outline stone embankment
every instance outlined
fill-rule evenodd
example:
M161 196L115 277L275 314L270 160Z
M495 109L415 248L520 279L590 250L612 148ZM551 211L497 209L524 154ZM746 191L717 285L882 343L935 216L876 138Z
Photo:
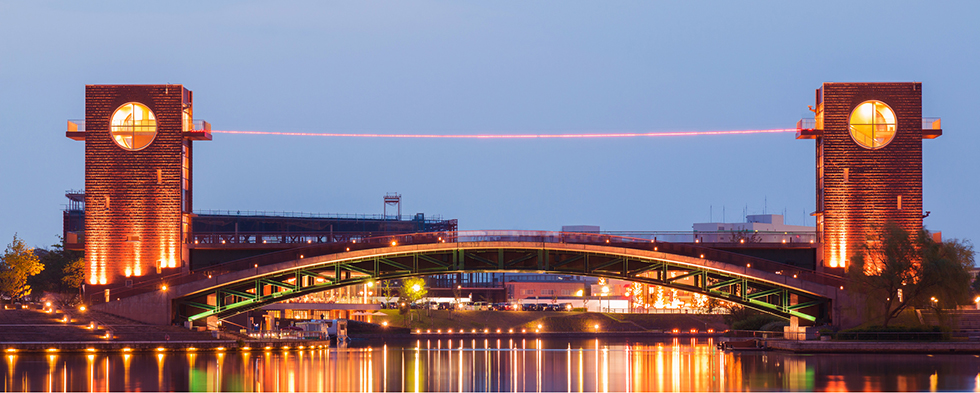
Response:
M798 353L814 354L819 353L880 353L903 354L917 353L924 354L980 354L980 342L947 341L927 342L919 342L879 341L875 342L861 341L800 341L778 340L765 340L761 343L766 349Z

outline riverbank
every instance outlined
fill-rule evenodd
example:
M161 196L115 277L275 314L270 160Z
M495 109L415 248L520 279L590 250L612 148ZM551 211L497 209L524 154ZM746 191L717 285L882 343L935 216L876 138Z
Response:
M764 349L802 354L858 353L893 354L980 354L980 342L948 341L926 342L870 342L848 341L799 341L777 340L761 340Z

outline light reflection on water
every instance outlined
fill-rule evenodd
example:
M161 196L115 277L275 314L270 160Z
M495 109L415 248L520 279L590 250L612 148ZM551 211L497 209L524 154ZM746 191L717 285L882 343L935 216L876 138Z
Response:
M776 391L914 391L965 390L980 391L980 358L970 355L797 355L769 352L727 353L717 350L713 339L638 340L473 339L379 342L371 346L293 351L265 351L214 353L182 353L8 354L2 365L3 391L341 391L510 391L514 392L723 391L771 390Z

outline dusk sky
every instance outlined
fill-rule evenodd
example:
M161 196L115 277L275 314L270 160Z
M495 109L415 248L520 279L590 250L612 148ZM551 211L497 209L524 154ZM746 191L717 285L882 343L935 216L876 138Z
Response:
M83 119L85 84L182 84L194 92L194 116L210 122L214 130L327 133L434 134L542 134L749 130L793 128L814 103L814 91L823 82L922 81L924 117L942 117L943 137L924 141L924 206L926 227L945 236L980 241L979 172L977 94L980 90L980 2L877 1L745 2L562 1L328 2L53 2L0 0L0 242L6 246L16 233L30 245L47 247L61 234L66 190L84 188L84 143L65 138L66 119ZM744 135L560 139L404 139L215 134L212 142L194 142L194 209L381 214L385 192L401 193L403 213L459 219L459 229L560 230L562 225L597 225L611 231L691 230L692 222L741 221L744 213L786 213L786 224L814 226L814 142L788 132Z

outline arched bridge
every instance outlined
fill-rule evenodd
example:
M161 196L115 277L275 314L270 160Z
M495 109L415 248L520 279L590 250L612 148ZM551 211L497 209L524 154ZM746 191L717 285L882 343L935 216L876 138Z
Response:
M830 304L843 288L843 279L767 260L696 246L595 234L529 231L464 231L391 236L367 239L354 243L317 245L249 258L212 267L209 271L169 279L165 295L171 306L170 316L174 322L194 321L209 317L222 318L309 293L375 280L395 279L412 276L466 272L517 271L608 277L681 289L733 302L786 318L794 316L807 320L829 319ZM159 283L143 289L134 288L130 291L156 291L160 296Z

